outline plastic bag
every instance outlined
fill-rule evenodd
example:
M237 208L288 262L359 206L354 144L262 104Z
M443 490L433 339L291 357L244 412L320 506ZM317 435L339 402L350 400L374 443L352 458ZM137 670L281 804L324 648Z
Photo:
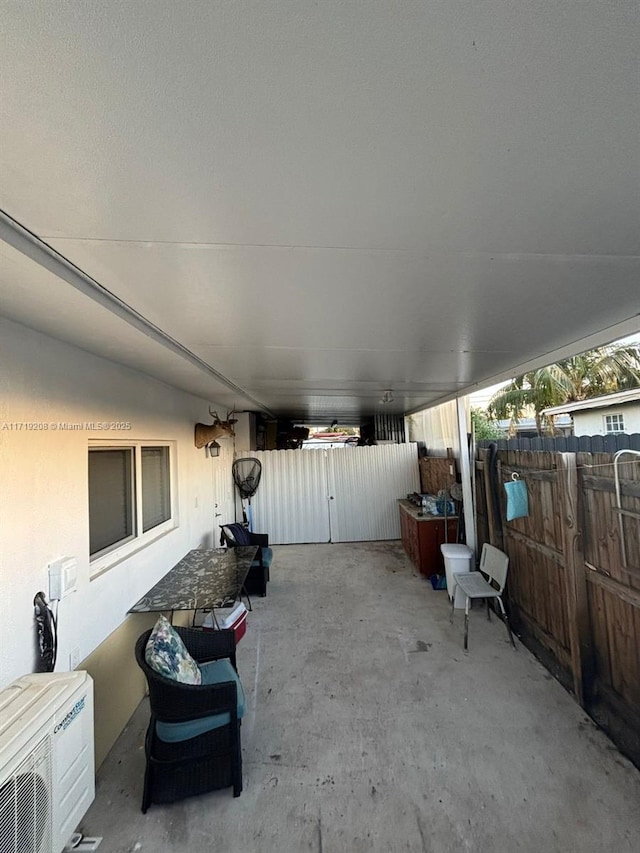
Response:
M422 496L422 508L423 514L427 514L437 516L441 516L445 514L445 501L444 497L426 494ZM454 515L455 511L455 507L452 500L446 500L446 511L448 515Z

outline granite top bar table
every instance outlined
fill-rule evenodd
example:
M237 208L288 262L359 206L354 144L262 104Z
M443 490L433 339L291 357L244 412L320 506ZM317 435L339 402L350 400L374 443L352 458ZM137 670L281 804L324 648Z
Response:
M249 569L258 549L255 545L228 549L196 549L189 552L153 587L129 609L128 613L222 608L232 605L239 597Z

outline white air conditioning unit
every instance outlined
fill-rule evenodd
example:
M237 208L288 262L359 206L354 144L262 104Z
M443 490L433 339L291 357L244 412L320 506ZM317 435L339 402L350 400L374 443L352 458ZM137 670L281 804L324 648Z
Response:
M0 853L61 853L94 798L93 681L85 671L24 675L0 692Z

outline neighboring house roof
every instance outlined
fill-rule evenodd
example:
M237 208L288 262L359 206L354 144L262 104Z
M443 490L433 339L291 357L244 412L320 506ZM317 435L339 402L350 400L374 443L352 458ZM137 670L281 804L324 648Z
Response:
M575 402L568 402L562 405L543 410L543 414L548 415L557 415L563 413L622 405L640 401L640 387L623 391Z
M536 430L537 428L535 418L531 417L522 417L514 424L516 431ZM556 427L571 427L572 423L571 417L567 415L566 417L559 416L555 422ZM496 422L500 430L509 431L512 427L512 423L511 419L501 419Z

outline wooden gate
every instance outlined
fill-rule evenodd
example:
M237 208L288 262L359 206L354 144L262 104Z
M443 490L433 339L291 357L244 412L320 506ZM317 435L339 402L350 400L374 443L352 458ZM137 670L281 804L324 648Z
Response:
M479 546L486 540L508 552L510 559L508 598L513 625L526 643L567 688L573 691L578 701L636 763L640 764L640 462L637 457L619 464L621 505L617 505L612 454L499 451L493 466L488 449L478 451L476 489ZM504 484L515 471L528 485L529 517L506 522ZM623 566L623 531L626 561Z

